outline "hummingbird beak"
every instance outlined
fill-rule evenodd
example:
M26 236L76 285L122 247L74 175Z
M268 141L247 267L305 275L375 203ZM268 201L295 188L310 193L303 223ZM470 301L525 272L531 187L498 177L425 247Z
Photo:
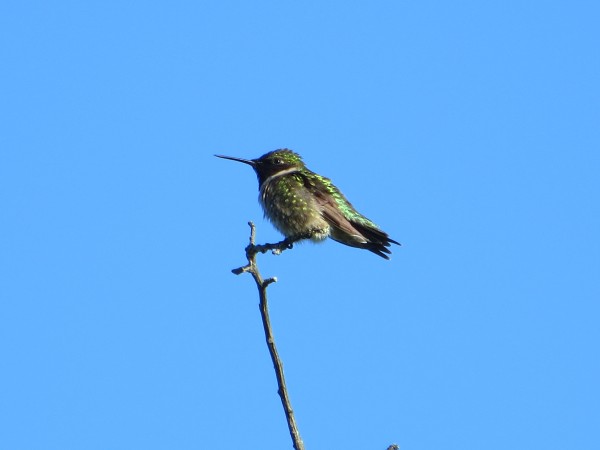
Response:
M256 167L256 162L253 160L244 159L240 158L233 157L221 155L213 155L220 158L225 159L241 162L249 165L253 167Z

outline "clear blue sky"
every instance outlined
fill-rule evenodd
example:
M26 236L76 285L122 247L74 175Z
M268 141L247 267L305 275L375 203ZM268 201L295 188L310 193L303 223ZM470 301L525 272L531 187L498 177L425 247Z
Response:
M298 423L307 449L383 450L394 441L404 450L458 449L600 449L600 316L600 5L592 1L412 2L392 1L28 2L8 0L0 4L0 448L10 450L292 449L262 333L255 287L250 276L233 276L229 270L242 264L250 219L257 223L259 242L280 240L280 234L261 217L255 176L249 167L212 157L216 153L252 158L282 146L301 152L309 168L333 179L357 208L402 243L390 261L332 242L299 245L280 256L264 255L259 260L262 273L280 280L269 288L272 318Z

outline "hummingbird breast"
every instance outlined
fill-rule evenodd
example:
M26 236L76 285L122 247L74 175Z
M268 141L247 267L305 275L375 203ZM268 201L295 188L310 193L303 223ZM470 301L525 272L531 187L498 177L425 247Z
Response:
M292 172L285 174L277 175L270 177L261 184L260 189L259 200L265 215L281 233L288 237L310 234L315 242L328 238L330 231L330 227L327 221L323 218L319 206L311 192L305 187L300 174Z

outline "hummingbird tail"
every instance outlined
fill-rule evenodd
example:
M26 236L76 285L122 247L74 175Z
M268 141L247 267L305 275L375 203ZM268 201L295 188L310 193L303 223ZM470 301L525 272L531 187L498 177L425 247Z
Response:
M374 253L379 256L389 260L389 255L392 252L387 248L392 244L401 245L400 243L390 238L386 233L379 229L370 226L354 222L352 222L353 227L363 235L367 242L362 245L362 247Z

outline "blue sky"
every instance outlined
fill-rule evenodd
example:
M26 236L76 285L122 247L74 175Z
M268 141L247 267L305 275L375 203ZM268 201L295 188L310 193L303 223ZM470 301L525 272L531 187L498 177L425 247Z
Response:
M402 450L457 449L600 449L599 329L600 269L600 39L598 2L534 1L472 2L280 2L4 2L0 7L0 209L0 448L14 450L291 448L260 321L256 290L249 275L233 276L229 270L243 264L249 219L257 222L259 242L278 241L282 236L261 216L255 176L248 166L214 158L215 153L251 158L283 146L301 153L310 169L332 178L357 208L403 244L389 260L333 242L301 244L280 256L259 256L262 273L280 280L269 288L273 324L301 434L308 449L384 449L394 441Z

